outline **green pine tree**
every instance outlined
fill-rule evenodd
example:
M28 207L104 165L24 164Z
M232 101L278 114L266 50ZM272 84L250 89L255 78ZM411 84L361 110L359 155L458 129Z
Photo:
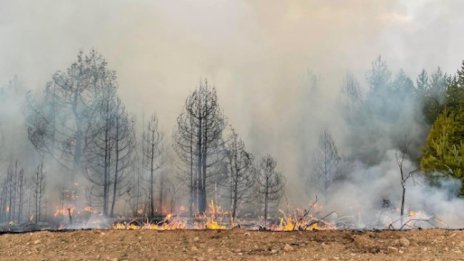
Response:
M452 176L458 178L464 183L464 61L461 68L446 89L446 99L442 110L434 122L428 135L426 143L422 149L422 155L420 164L423 171L427 173L439 172L443 174ZM464 195L464 185L461 189L461 195Z

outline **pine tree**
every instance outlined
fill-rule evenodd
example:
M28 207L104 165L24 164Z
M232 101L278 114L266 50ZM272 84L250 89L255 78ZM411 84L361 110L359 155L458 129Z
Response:
M459 178L464 181L463 173L464 167L464 144L461 138L464 130L463 119L464 121L464 112L461 112L456 115L452 113L444 113L439 116L435 122L428 136L426 145L423 148L423 155L421 161L421 169L429 173L436 171ZM461 190L461 194L463 194L464 190Z
M428 173L438 172L458 178L464 181L463 171L464 169L464 82L464 62L461 68L451 82L447 88L444 108L435 121L428 135L426 144L422 147L422 156L420 164L422 170ZM461 187L461 195L464 195L464 189Z

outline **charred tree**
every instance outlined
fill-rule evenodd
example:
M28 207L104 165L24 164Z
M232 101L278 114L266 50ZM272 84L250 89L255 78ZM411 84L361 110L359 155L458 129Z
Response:
M92 144L88 144L85 152L86 162L85 174L93 187L90 191L92 197L97 198L101 202L103 215L108 216L113 216L116 202L119 195L118 191L124 186L126 170L132 163L132 153L135 145L135 138L133 122L129 117L121 101L117 98L116 89L112 82L108 82L106 89L102 90L99 100L98 116L96 114L96 120L89 132L93 134Z
M122 194L120 191L124 192L123 188L127 186L126 178L127 176L127 169L131 167L136 144L135 139L134 120L129 118L124 106L118 98L116 104L116 111L113 135L114 149L114 164L112 186L113 184L112 193L113 191L111 202L110 216L114 217L114 211L117 199Z
M226 144L226 152L228 163L228 169L227 186L230 190L230 206L232 219L235 220L237 216L237 212L240 204L249 194L250 189L254 186L253 163L254 158L253 155L245 150L245 145L233 128L231 131L231 135Z
M45 193L45 188L46 184L45 177L45 173L43 169L43 163L40 163L37 167L34 174L32 182L33 186L33 191L34 213L34 222L37 223L41 221L42 215L42 209L44 208L44 204L43 200Z
M193 213L193 207L196 202L199 213L205 213L207 205L207 189L209 178L215 174L212 170L215 166L223 157L223 146L222 133L224 129L224 118L218 102L215 88L210 88L206 80L187 98L185 105L185 111L178 118L177 130L175 134L175 149L180 158L187 167L188 185L191 193L190 198L190 207L192 215Z
M143 150L143 159L144 167L148 170L149 174L147 182L148 184L148 216L152 219L155 215L155 172L161 168L162 164L162 145L163 137L159 130L158 125L158 119L156 115L152 115L148 122L148 124L143 134L142 148Z
M3 183L2 190L2 196L1 200L2 208L1 210L2 214L2 220L4 221L21 223L22 219L22 214L24 202L25 188L25 183L24 170L20 166L18 161L13 162L15 163L10 163L8 167L5 179Z
M395 154L397 165L399 169L400 175L401 194L400 215L400 228L402 228L404 224L404 218L405 212L406 188L406 184L408 180L412 177L412 175L418 171L418 169L416 169L409 171L405 170L404 162L407 157L408 153L409 144L409 140L405 139L403 143L399 145L400 150Z
M86 54L80 52L77 56L77 60L68 68L64 71L58 71L53 75L52 80L48 83L43 97L36 99L29 96L27 111L28 136L30 141L36 149L54 159L71 173L71 183L77 173L81 172L86 166L85 152L90 143L91 145L96 134L91 130L99 114L102 92L110 85L115 86L116 74L107 68L107 63L101 55L93 50Z
M93 192L94 196L101 199L102 209L103 215L108 216L109 212L109 206L111 182L111 172L113 160L114 141L112 137L115 126L116 108L116 96L114 86L108 85L100 96L97 119L91 129L91 133L94 135L92 143L85 152L86 159L87 164L85 173L89 181L93 184L94 188Z
M187 175L180 177L185 180L188 187L189 193L189 215L193 217L194 210L194 206L196 206L197 184L197 176L195 170L194 154L195 148L195 140L194 142L195 132L193 126L193 120L184 112L179 115L177 119L177 129L174 135L174 148L183 165L181 167L181 171Z
M261 160L257 171L256 180L257 188L259 193L262 197L263 202L263 206L264 224L266 227L268 218L269 208L271 204L276 203L280 200L283 194L284 184L285 182L283 176L276 170L277 162L269 155L265 155Z
M334 141L331 135L328 130L324 129L320 135L318 143L318 147L316 151L313 156L313 177L317 180L318 187L322 188L322 192L326 200L328 195L328 190L331 184L336 177L338 169L339 164L341 159L339 155Z
M17 218L17 222L20 223L22 222L23 214L24 201L25 189L25 180L24 171L25 170L21 169L18 174L17 179L18 202L18 209Z

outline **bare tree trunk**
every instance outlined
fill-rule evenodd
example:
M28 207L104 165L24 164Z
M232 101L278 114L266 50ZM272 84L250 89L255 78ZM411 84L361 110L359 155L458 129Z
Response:
M197 179L197 183L198 185L196 189L197 189L198 210L200 214L205 212L205 207L203 206L202 195L203 190L202 189L202 168L203 164L202 163L203 157L202 152L203 154L202 146L203 148L203 142L202 138L203 138L202 134L203 120L201 108L201 106L198 106L199 121L197 133L197 147L198 153L197 174L198 178ZM198 103L201 104L201 101Z
M106 103L106 120L104 143L105 143L104 154L105 159L104 166L104 175L103 190L104 188L103 195L103 215L106 216L108 215L108 206L109 184L109 172L111 153L109 143L110 143L109 134L110 127L109 110L109 100L107 100Z
M206 186L207 164L207 145L208 147L207 140L207 129L205 126L204 130L203 147L203 152L202 154L203 158L202 163L202 167L201 190L201 206L199 210L201 214L206 212L207 204Z
M234 192L233 203L232 214L232 218L235 222L237 209L238 193L238 186L237 182L234 182Z
M19 185L18 183L19 197L18 216L17 221L18 219L18 223L21 223L22 219L23 209L24 199L23 201L24 195L24 174L23 170L20 170L18 178Z
M153 130L151 134L152 135L151 138L152 143L151 144L151 149L150 176L150 215L152 219L154 216L154 208L155 210L154 203L154 162L155 154L154 156L155 150L155 145L156 145L154 141L155 139L155 131Z
M195 195L195 181L193 168L194 163L193 150L193 132L194 131L190 131L190 142L189 140L190 146L189 150L190 154L190 195L189 210L189 214L191 218L193 215L194 202L196 202ZM193 130L193 123L191 119L190 121L190 126L191 130Z
M269 192L268 179L267 177L266 182L265 194L264 205L264 223L265 227L267 225L268 209L268 202Z
M148 170L149 174L147 182L148 182L147 193L147 215L152 219L155 215L155 171L161 167L162 161L161 163L162 150L161 146L162 138L162 134L158 130L158 121L156 115L152 115L149 121L147 128L143 133L143 151L144 159L143 163L144 167Z
M406 189L405 184L405 179L404 175L402 161L399 165L401 178L402 194L401 204L400 213L400 223L401 221L400 227L404 226L403 225L404 211Z
M37 223L40 221L41 215L42 200L44 187L45 186L44 182L43 163L41 163L36 169L35 173L34 182L34 203L35 207L34 216L35 223Z
M119 159L119 145L120 139L119 134L120 130L119 121L119 115L117 115L116 118L116 124L115 143L115 167L113 189L113 195L111 208L110 215L112 217L114 217L114 209L116 201L117 193L117 188L119 180L118 181L119 165L118 167Z
M405 141L401 148L402 150L398 153L395 154L395 155L397 162L398 167L400 171L400 178L401 178L400 182L402 189L401 201L400 214L400 228L402 228L404 224L404 219L406 189L406 183L409 178L417 171L417 170L418 169L407 172L407 174L405 173L403 167L403 163L406 157L406 154L408 150L409 140L408 141L405 137Z
M164 213L163 208L163 201L164 185L164 176L162 175L159 180L160 184L159 199L159 208L160 214L163 214Z
M403 224L404 211L405 199L406 189L403 185L402 192L401 208L401 214L400 212L401 218L401 227Z

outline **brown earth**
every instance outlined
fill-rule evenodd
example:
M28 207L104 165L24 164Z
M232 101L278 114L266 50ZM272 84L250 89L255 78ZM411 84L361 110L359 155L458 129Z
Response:
M0 234L0 260L190 260L400 260L464 260L464 231L450 230L427 230L363 232L338 230L334 231L276 232L248 231L236 229L223 231L193 231L189 230L169 231L125 230L93 230L87 231L53 232L48 231L17 234Z

